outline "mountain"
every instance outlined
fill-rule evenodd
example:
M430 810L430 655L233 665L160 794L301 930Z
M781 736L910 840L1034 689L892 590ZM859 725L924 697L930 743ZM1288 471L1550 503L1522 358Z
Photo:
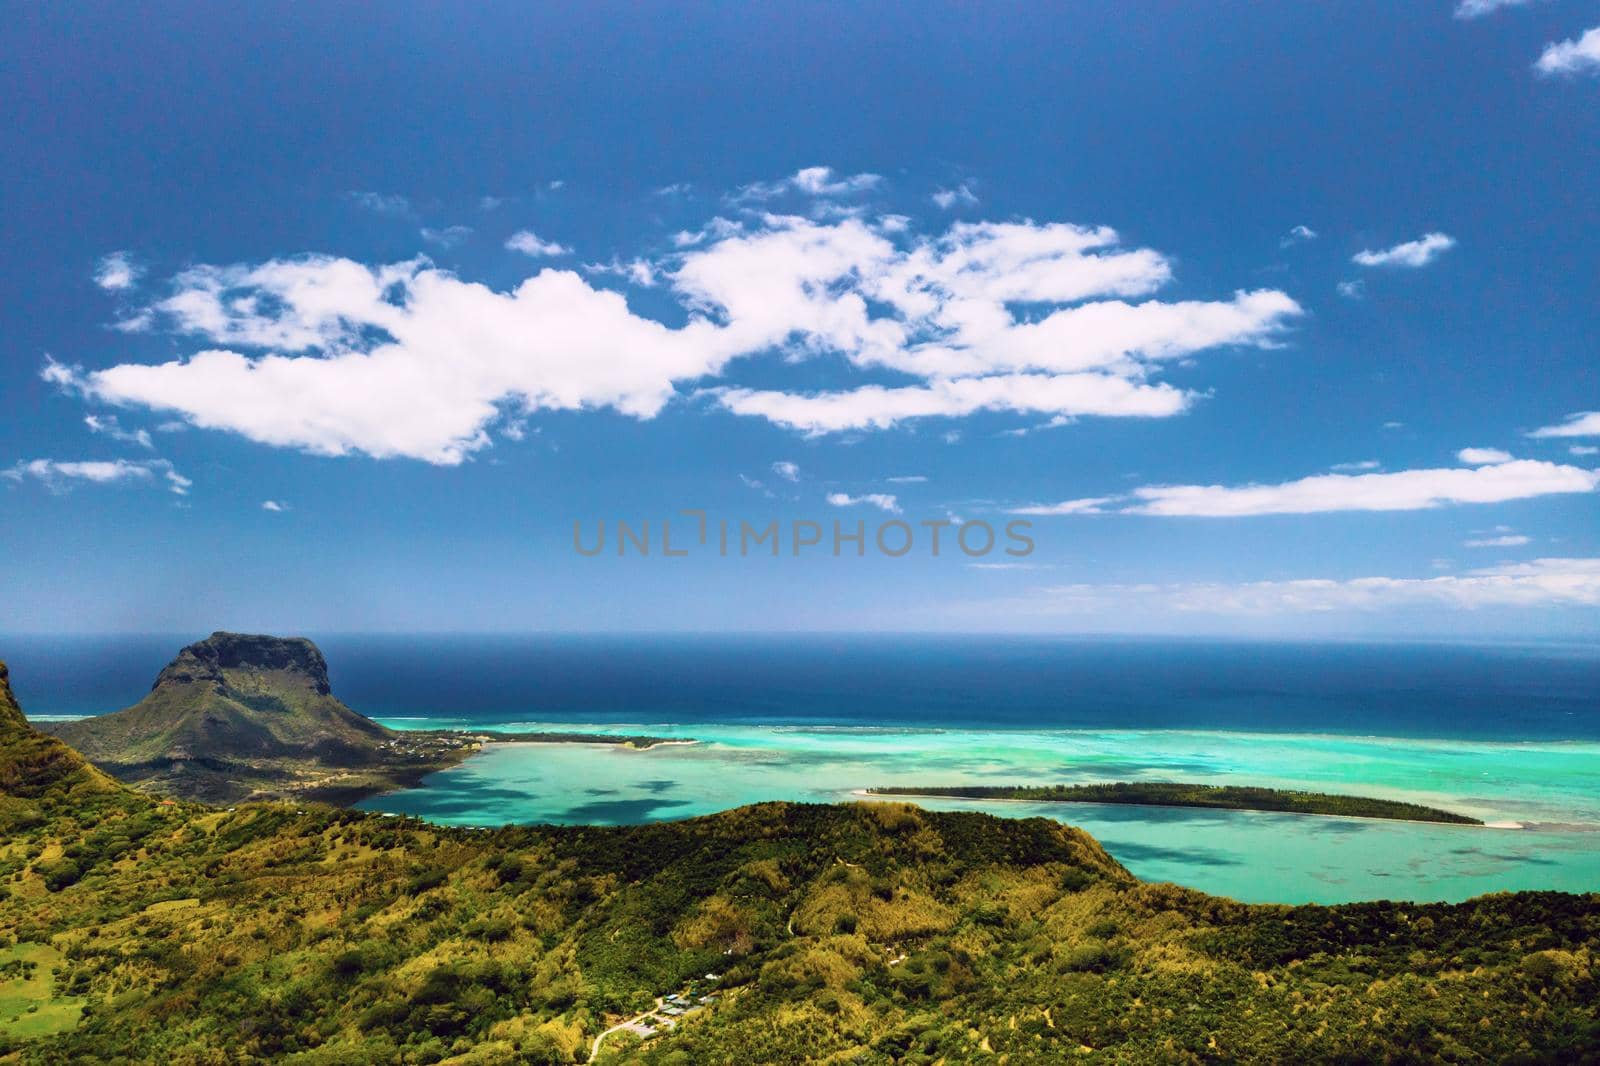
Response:
M49 726L51 731L120 778L157 791L214 802L293 795L349 797L397 787L460 759L471 746L465 739L437 734L400 735L352 710L332 694L326 662L320 650L307 639L219 632L188 646L159 674L149 694L137 704L111 714Z
M88 793L121 792L120 786L62 741L33 729L24 715L10 687L8 666L0 661L0 796L36 800L47 798L59 800L75 796L81 799Z

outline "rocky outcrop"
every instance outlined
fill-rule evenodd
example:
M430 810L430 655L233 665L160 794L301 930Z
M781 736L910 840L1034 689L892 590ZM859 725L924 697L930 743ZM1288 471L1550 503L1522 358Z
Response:
M347 707L331 693L326 660L315 644L306 639L218 632L181 650L138 704L114 713L46 727L122 780L168 794L217 803L269 797L335 796L346 800L398 787L462 758L471 743L457 736L397 734Z
M9 672L6 664L0 660L0 732L30 728L12 692L9 682Z
M285 638L218 631L205 640L187 646L158 676L152 689L173 685L210 685L225 691L231 672L271 673L278 675L278 684L289 685L302 683L318 695L331 695L326 660L314 643L304 638Z

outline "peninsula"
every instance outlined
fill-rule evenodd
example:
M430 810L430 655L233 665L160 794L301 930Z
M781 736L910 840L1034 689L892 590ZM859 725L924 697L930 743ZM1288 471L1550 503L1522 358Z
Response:
M1220 809L1373 818L1483 826L1482 820L1424 805L1374 798L1248 786L1223 786L1170 782L1118 782L1069 785L1052 785L883 787L864 790L868 795L900 797L936 797L966 799L1137 805Z

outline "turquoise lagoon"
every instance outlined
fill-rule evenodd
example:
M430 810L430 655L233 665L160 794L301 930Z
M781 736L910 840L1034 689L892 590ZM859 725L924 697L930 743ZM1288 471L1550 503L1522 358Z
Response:
M1050 817L1085 828L1141 879L1174 882L1249 902L1332 903L1376 898L1453 901L1489 892L1521 889L1600 890L1600 743L1592 741L1487 742L1191 730L999 730L697 724L632 726L545 721L499 725L510 729L642 733L690 741L643 750L588 744L498 744L411 789L370 799L361 806L465 827L514 823L625 824L692 817L763 800L840 802L872 786L1033 783L1154 779L1299 788L1409 800L1466 813L1496 825L1484 828L1346 818L1129 806L922 799L920 805L940 810L980 810L1004 817ZM469 720L404 718L385 722L395 728L481 727Z

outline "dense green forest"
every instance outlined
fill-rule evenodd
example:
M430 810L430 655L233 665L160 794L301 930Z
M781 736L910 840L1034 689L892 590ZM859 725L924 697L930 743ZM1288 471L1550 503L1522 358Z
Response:
M1134 804L1281 812L1482 825L1481 820L1413 803L1363 797L1246 786L1221 786L1168 782L1123 782L1115 783L998 786L898 787L868 789L870 793L882 795L1118 804Z
M257 804L222 810L132 792L0 707L0 1061L31 1063L475 1063L584 1061L602 1029L681 990L717 998L646 1041L627 1031L607 1037L598 1060L656 1063L1055 1063L1087 1056L1110 1062L1584 1061L1600 1058L1599 897L1540 892L1493 896L1458 905L1251 906L1132 878L1085 833L1049 820L928 812L900 803L753 806L684 822L632 827L456 829L308 804Z

